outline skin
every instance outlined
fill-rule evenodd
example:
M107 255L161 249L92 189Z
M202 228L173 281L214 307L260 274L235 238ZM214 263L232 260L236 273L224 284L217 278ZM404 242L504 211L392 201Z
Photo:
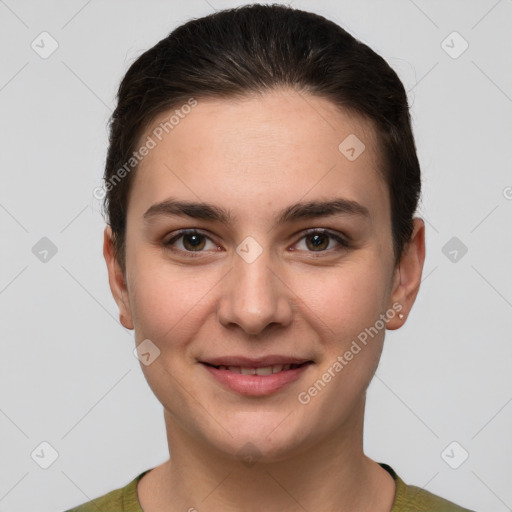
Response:
M386 330L398 329L405 321L419 290L425 255L425 227L422 219L414 218L414 232L398 267L393 266L390 205L386 185L378 172L379 160L375 135L370 121L336 108L329 100L285 89L238 100L200 99L197 106L144 158L134 176L127 215L125 276L116 260L109 226L104 231L104 252L112 293L118 305L122 326L134 330L137 344L149 338L161 352L151 365L140 364L146 379L163 408L171 459L147 473L138 483L138 498L145 512L198 510L219 511L391 511L396 486L391 476L363 452L363 425L366 390L378 366ZM247 397L222 387L198 361L210 356L241 355L254 357L271 354L293 355L314 361L297 381L266 397ZM369 208L370 219L348 214L300 220L276 226L278 212L297 201L326 200L336 197L351 199ZM161 216L146 224L142 216L150 206L171 197L184 200L205 201L230 210L233 218L226 226L216 221ZM402 305L403 320L396 314L308 404L299 403L297 396L316 382L360 334L396 303ZM304 230L321 227L352 239L347 249L325 236L317 250ZM199 258L187 257L194 249L189 236L175 241L175 253L163 244L185 227L201 230ZM367 147L355 161L348 160L337 147L350 134L355 134ZM250 264L237 254L236 247L249 235L262 247L262 254ZM257 447L256 461L249 465L239 457L248 442ZM142 139L170 113L157 117Z

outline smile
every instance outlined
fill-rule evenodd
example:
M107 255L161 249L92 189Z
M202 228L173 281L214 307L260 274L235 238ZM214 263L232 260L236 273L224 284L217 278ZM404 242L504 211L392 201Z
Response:
M307 363L302 364L278 364L270 366L260 367L250 367L230 366L220 365L214 367L219 370L227 370L231 372L246 375L257 375L262 376L275 374L284 371L295 369Z
M257 366L254 362L251 364L243 363L243 365L227 364L221 364L215 365L210 363L202 362L202 365L214 379L214 380L224 388L242 395L249 396L263 396L275 393L296 381L306 372L308 368L314 364L312 361L271 364L259 363Z

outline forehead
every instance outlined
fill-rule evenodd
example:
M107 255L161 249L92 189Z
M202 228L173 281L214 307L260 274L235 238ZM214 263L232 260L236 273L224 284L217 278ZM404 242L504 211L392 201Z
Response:
M279 211L287 202L342 196L365 204L372 212L372 218L389 215L388 193L379 168L380 162L376 137L372 124L368 120L337 107L327 99L283 88L265 94L233 99L198 99L195 107L181 110L178 106L156 117L141 138L141 144L151 138L155 145L141 161L135 174L130 197L129 215L134 208L139 217L153 204L170 196L216 203L235 211L242 209L262 217L275 205Z

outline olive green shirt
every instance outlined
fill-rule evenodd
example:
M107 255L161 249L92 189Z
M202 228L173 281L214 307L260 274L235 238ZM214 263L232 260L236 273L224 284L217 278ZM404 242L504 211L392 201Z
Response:
M418 487L406 484L388 464L378 463L393 476L396 484L395 498L390 512L473 512ZM91 501L65 512L143 512L137 497L136 488L138 482L149 470L147 470L137 476L126 486L112 491Z

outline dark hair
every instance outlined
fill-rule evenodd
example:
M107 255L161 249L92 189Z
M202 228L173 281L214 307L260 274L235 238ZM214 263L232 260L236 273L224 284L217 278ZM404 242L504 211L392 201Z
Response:
M381 172L389 190L394 257L397 265L412 234L413 220L421 190L421 177L411 125L406 92L398 76L385 60L338 25L320 15L277 4L269 5L253 4L220 11L204 17L186 22L137 58L128 70L119 87L116 108L110 120L110 137L104 177L106 192L103 205L112 229L117 260L125 272L125 249L126 219L130 189L137 163L132 163L134 172L126 172L126 164L132 157L139 141L156 116L194 99L210 97L228 99L268 91L284 86L326 98L338 107L350 110L370 120L376 132L381 160ZM123 179L118 178L123 167Z

